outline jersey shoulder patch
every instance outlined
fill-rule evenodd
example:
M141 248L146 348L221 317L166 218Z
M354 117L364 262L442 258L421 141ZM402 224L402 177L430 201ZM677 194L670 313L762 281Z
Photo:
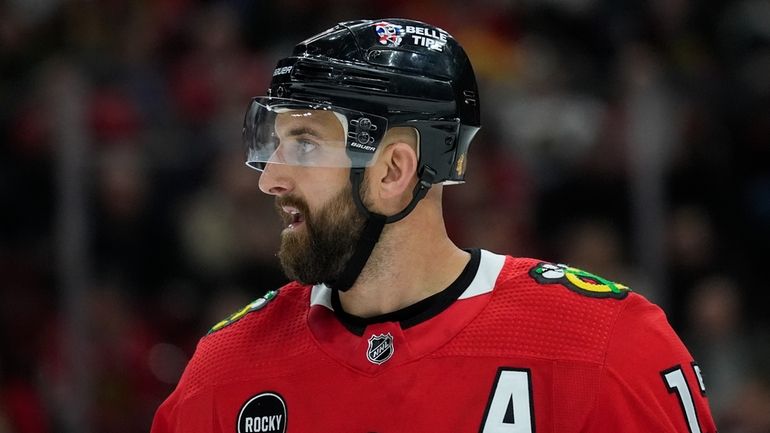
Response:
M623 299L627 297L631 289L623 284L616 283L585 271L562 264L556 264L544 262L540 262L530 269L529 274L535 281L541 284L559 284L581 295L597 298L604 298Z
M261 297L255 300L223 320L214 325L208 332L207 336L222 329L238 321L249 313L262 309L271 301L277 297L281 289L277 290L271 290Z

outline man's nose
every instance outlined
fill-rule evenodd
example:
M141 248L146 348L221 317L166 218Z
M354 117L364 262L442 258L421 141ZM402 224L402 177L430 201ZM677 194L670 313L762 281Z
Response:
M281 196L289 192L293 189L293 180L289 175L290 167L284 164L267 162L259 178L259 188L263 193L272 195Z

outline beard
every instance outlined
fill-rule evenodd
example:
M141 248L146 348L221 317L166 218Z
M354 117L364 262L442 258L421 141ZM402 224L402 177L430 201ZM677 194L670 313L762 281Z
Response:
M337 280L354 253L355 246L362 232L366 219L360 213L353 202L351 185L347 184L338 194L333 197L317 211L311 213L305 201L296 197L280 197L276 199L277 210L288 225L291 219L280 206L292 206L297 208L304 218L304 227L283 232L280 249L278 255L283 270L287 277L303 284L318 284ZM365 182L360 189L362 197L366 197Z

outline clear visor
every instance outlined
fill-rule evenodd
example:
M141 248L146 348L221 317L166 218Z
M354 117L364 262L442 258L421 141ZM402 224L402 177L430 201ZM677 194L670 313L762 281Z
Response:
M253 99L247 111L244 122L243 139L247 149L247 165L260 171L264 169L267 163L320 167L365 167L371 164L375 152L387 127L387 120L382 117L330 105L281 98L264 97Z

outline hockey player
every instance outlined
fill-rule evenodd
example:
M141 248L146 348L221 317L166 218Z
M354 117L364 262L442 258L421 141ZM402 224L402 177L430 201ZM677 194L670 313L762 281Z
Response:
M215 326L200 342L176 389L157 411L151 432L276 432L383 433L472 432L715 433L700 369L667 322L661 310L625 286L568 266L456 247L446 234L441 207L443 185L463 182L469 145L479 126L479 100L472 67L462 48L446 31L424 23L401 19L344 22L297 45L291 55L277 63L267 96L253 99L243 125L248 165L260 171L259 188L275 197L277 208L285 223L279 255L284 271L295 281L258 299Z

